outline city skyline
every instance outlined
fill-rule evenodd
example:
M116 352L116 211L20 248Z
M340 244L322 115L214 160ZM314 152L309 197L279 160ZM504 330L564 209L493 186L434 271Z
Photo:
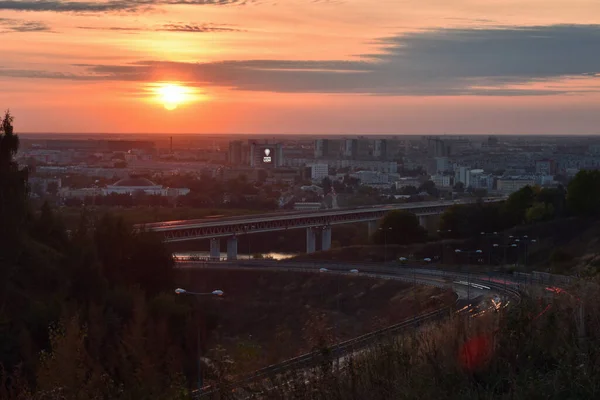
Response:
M0 65L0 107L12 109L20 132L93 133L160 133L335 134L383 134L431 135L442 134L600 134L600 53L600 4L590 0L529 2L461 0L450 4L440 1L379 1L376 6L365 0L331 1L290 0L278 3L243 0L134 0L115 1L1 0L0 36L5 52Z

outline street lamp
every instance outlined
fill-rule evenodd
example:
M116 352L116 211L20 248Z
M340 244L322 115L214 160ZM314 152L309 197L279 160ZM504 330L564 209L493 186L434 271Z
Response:
M482 250L478 249L474 251L462 251L461 249L457 249L456 248L455 253L459 254L463 253L467 254L467 262L470 263L470 258L471 254L482 254L483 252ZM471 284L470 275L471 271L468 267L467 272L469 273L467 274L468 278L467 283L467 292L468 302L470 306L470 298Z
M507 258L507 249L510 248L514 248L518 247L518 245L514 243L509 245L500 245L497 243L492 244L493 249L494 248L503 248L504 250L503 262L506 266ZM490 260L491 258L491 253L490 255Z
M248 242L248 258L249 260L252 259L251 246L250 238L249 233L249 231L257 227L253 225L250 226L246 225L245 224L244 229Z
M200 323L198 319L197 324L197 351L198 373L198 392L201 393L203 386L202 374L201 365L201 350L200 343L201 345L200 328ZM224 291L216 289L211 292L204 293L187 291L186 289L181 288L177 288L174 292L178 295L189 295L194 296L197 298L207 296L215 296L220 297L224 295ZM199 312L199 302L198 301L197 306Z
M529 245L537 243L537 239L530 239L528 235L524 235L520 238L516 238L515 237L514 242L512 247L519 247L520 250L521 243L522 245L523 243L525 250L524 264L526 267L528 259ZM519 250L517 257L517 263L520 254Z
M487 240L488 246L488 262L491 267L492 261L492 251L491 247L493 247L491 238L494 237L498 236L498 232L497 231L491 232L483 232L482 230L481 235L482 237L486 237L489 239Z
M464 251L460 249L455 249L455 253L458 254L459 254L463 253L467 255L467 262L470 263L470 259L472 254L482 254L483 252L482 250L478 249L474 251Z
M440 241L440 261L442 265L444 262L444 245L443 241L444 240ZM450 235L452 232L452 230L451 229L445 230L439 230L438 228L437 232L441 239L443 239L443 234L447 233L450 237Z
M200 296L205 296L209 295L222 296L225 294L222 290L215 290L211 292L205 293L191 292L181 288L178 288L174 290L176 294L186 294Z

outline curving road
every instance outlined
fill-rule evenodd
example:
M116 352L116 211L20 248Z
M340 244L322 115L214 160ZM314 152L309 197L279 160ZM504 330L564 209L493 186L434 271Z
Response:
M492 299L496 300L500 297L510 297L518 300L519 283L504 275L487 275L458 273L441 270L418 268L402 266L381 266L370 264L352 264L312 263L288 261L246 260L248 261L220 262L190 261L177 261L178 267L183 269L198 268L240 269L273 270L296 272L317 272L324 268L330 273L339 274L350 274L350 270L358 270L360 275L380 279L393 279L418 284L450 289L458 295L458 308L468 305L474 307L479 305L484 301Z

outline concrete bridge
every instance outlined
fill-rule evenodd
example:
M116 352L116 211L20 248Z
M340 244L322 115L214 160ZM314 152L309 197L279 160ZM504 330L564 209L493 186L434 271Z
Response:
M266 214L219 218L211 218L153 223L135 226L139 229L144 229L155 232L160 233L165 242L177 242L202 239L210 239L210 257L216 260L220 259L220 238L227 238L227 259L232 260L237 259L237 239L239 235L295 229L306 229L306 253L313 253L316 249L317 232L321 237L322 250L330 249L332 240L331 229L332 225L362 222L367 222L369 227L369 235L376 231L379 220L387 213L394 210L404 210L415 214L419 219L420 224L424 226L428 216L441 214L448 208L456 204L467 204L473 201L461 201L445 201L410 203L372 206L355 208L346 208L311 211L279 212ZM503 201L503 198L490 198L483 201L487 203Z

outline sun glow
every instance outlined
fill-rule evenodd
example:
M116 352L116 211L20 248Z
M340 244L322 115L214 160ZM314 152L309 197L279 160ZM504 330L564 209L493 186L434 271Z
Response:
M154 89L158 102L162 103L166 110L175 110L179 105L191 102L194 97L194 93L192 89L178 84L166 83L159 83Z

